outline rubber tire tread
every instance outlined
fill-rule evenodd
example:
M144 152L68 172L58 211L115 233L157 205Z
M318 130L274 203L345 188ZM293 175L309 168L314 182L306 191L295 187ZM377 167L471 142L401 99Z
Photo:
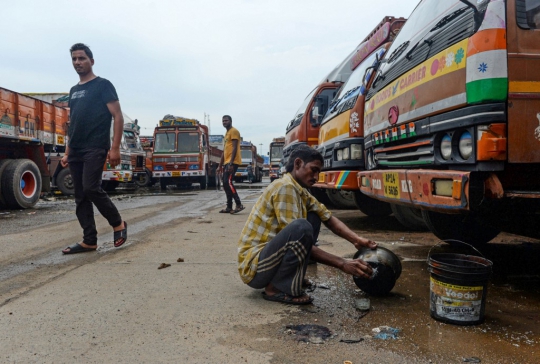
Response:
M42 185L41 174L38 167L32 160L26 159L17 159L9 163L2 174L1 189L7 205L9 208L16 209L24 209L34 207L40 198ZM32 171L36 179L36 189L35 194L28 198L23 195L20 186L21 176L27 171Z

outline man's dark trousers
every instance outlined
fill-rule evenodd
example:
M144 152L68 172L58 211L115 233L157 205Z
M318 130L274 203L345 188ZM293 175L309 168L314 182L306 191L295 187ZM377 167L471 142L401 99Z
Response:
M108 150L99 148L85 148L81 149L69 148L68 162L74 184L76 208L76 215L83 230L83 243L90 245L97 245L97 232L94 216L93 203L112 228L118 226L122 223L122 219L117 209L110 199L106 192L101 188L103 167L107 157Z
M223 181L223 187L225 191L227 199L227 208L232 210L232 203L233 198L237 206L241 206L241 202L236 189L233 183L234 177L238 168L238 165L232 163L233 170L230 174L229 170L228 165L224 166Z

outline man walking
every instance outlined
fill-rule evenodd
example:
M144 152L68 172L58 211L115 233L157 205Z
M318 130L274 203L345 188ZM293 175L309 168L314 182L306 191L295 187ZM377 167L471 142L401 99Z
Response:
M238 130L232 126L232 118L228 115L224 115L221 122L227 131L224 140L224 151L222 155L218 170L223 173L223 187L225 191L227 199L227 203L226 208L221 210L220 213L227 213L236 214L244 209L233 182L234 177L239 165L241 164L240 139L240 134ZM236 205L235 209L232 209L233 198Z
M326 252L315 245L322 221L334 233L350 242L358 249L362 247L376 248L377 244L373 241L359 236L352 231L311 195L306 189L318 181L318 177L323 161L322 155L314 149L306 145L295 148L289 159L285 175L268 186L255 204L242 231L238 246L238 269L243 282L256 289L264 288L263 298L270 301L299 305L311 303L313 299L301 290L310 284L304 277L309 259L339 269L345 273L360 277L371 277L372 267L361 259L346 259Z
M110 165L115 166L120 164L120 146L124 121L116 91L111 82L95 75L92 69L94 62L93 55L89 47L81 43L77 43L71 47L70 51L73 65L80 78L79 83L71 88L69 97L70 117L70 123L68 133L68 144L64 155L61 160L62 167L69 166L74 184L76 208L76 215L83 230L83 240L61 251L65 254L72 254L95 251L97 247L97 234L93 206L94 205L113 228L114 246L118 247L124 244L127 239L127 224L122 219L117 209L108 196L101 188L103 167L108 157ZM114 119L112 146L110 133L112 117Z

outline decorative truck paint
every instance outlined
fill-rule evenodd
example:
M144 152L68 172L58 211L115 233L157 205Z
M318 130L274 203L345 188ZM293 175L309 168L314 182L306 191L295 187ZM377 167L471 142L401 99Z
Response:
M423 0L409 18L415 20L405 25L393 44L366 98L364 122L365 136L366 170L357 174L357 183L364 194L390 203L420 208L427 225L440 238L458 238L479 244L496 236L502 218L508 214L540 210L540 141L534 136L540 120L540 24L531 25L528 12L540 12L540 8L527 7L528 0L479 1L477 5L462 1L448 1L443 7L438 0ZM473 234L470 221L477 223Z

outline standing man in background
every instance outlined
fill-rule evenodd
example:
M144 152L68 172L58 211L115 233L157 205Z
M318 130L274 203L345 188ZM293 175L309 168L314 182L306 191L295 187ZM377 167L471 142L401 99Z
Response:
M224 115L221 122L227 131L224 140L224 151L222 155L218 170L223 173L223 185L227 198L227 203L226 208L221 210L220 213L227 213L236 214L244 209L233 182L234 177L239 165L241 164L240 138L240 134L238 130L232 126L232 118L228 115ZM236 205L235 209L232 209L232 204L233 198Z
M79 83L71 88L69 97L70 119L68 144L61 162L63 167L69 166L74 184L76 208L76 215L83 230L83 240L61 251L65 254L72 254L96 251L97 247L97 232L94 217L93 203L113 229L114 246L118 247L124 244L127 239L127 224L122 219L117 209L101 186L103 168L108 156L110 165L115 166L121 162L120 149L124 121L116 90L110 81L99 77L94 74L92 68L94 64L93 54L87 45L78 43L71 47L70 51L73 65L80 78ZM114 120L112 147L110 134L112 117Z

